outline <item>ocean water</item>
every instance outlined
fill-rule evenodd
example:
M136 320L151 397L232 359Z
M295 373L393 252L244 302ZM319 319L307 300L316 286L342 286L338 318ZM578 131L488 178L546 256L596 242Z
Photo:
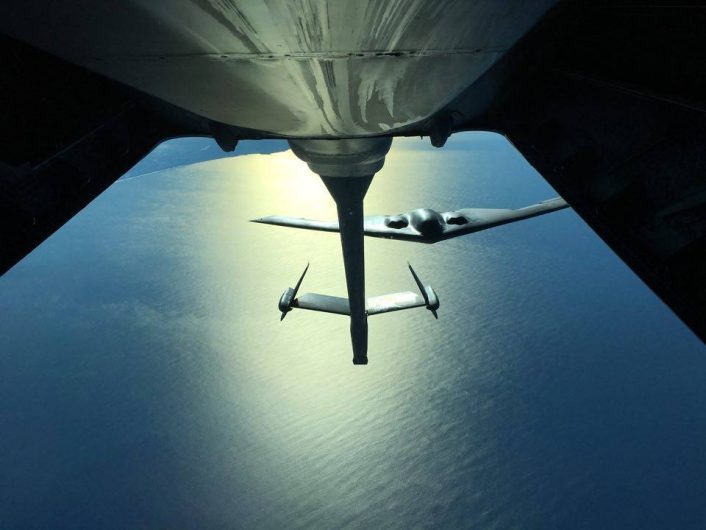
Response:
M320 180L289 152L202 162L119 181L0 280L0 529L68 528L213 529L240 528L706 528L706 349L570 209L430 246L379 240L366 240L368 296L415 288L405 264L408 260L441 297L439 322L422 309L371 317L368 367L352 366L347 318L294 310L281 324L276 306L281 291L294 284L307 261L312 264L301 290L344 296L345 284L337 235L258 225L247 221L270 213L334 219L336 210ZM416 208L521 207L556 195L504 138L487 132L455 135L442 151L415 139L399 139L366 196L366 213L396 213Z

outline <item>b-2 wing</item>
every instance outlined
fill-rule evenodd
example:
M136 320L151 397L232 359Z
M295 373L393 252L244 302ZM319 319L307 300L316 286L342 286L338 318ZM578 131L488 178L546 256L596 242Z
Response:
M486 209L472 208L443 212L422 208L396 215L388 215L366 216L364 220L364 232L365 236L428 243L432 243L488 229L493 227L542 215L568 207L567 203L560 196L539 203L518 209ZM270 216L254 220L253 222L319 231L339 232L339 222L280 216Z

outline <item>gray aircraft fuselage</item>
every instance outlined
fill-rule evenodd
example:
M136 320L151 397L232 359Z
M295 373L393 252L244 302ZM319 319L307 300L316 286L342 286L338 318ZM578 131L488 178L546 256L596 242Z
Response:
M21 10L11 1L0 6L0 31L166 102L219 123L291 138L340 138L390 134L424 120L443 107L492 67L544 14L557 0L305 0L298 2L253 0L216 1L212 0L133 0L120 3L74 0L69 9L77 15L67 16L68 5L40 0L23 0Z

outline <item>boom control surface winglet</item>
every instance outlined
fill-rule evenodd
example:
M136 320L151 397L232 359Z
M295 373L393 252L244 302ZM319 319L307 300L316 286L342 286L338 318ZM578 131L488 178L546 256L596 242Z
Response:
M296 284L294 288L288 288L282 295L279 302L278 306L281 313L280 321L282 321L286 316L288 312L292 311L292 305L296 297L296 295L308 270L310 263L307 264L302 274Z
M423 283L410 264L407 264L419 290L419 294L409 291L392 293L371 297L366 300L366 315L369 316L419 307L424 307L432 312L433 316L438 319L437 310L440 304L438 295L430 285ZM309 267L308 263L294 288L287 288L281 296L278 305L281 315L280 320L284 319L287 314L294 309L301 309L350 316L350 309L349 300L345 298L315 293L304 293L297 298L297 294Z
M438 296L434 290L430 285L424 285L408 261L408 267L420 291L425 303L426 307L433 315L437 320L438 318L437 311L440 305L440 302Z

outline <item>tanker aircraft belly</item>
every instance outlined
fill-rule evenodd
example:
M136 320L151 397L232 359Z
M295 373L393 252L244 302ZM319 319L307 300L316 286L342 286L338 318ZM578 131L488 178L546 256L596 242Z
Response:
M305 0L300 2L249 0L222 2L214 0L137 0L121 3L117 10L113 3L77 0L70 5L81 16L66 17L66 6L38 0L22 0L22 9L11 8L12 2L5 2L0 10L0 31L195 114L228 125L290 137L338 137L388 134L430 117L481 76L534 25L556 0L447 0L430 2L426 0ZM58 39L55 20L62 20L61 35Z

